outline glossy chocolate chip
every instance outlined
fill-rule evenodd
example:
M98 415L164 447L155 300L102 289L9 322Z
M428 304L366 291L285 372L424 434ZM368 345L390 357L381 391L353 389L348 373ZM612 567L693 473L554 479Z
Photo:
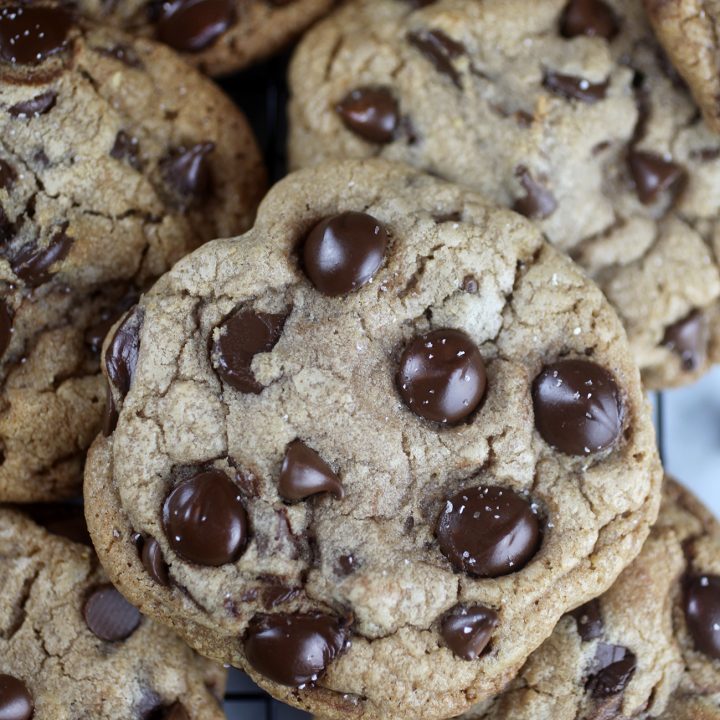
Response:
M297 614L258 615L251 620L245 636L244 647L247 660L256 671L273 681L286 686L300 687L316 682L325 672L330 663L345 649L349 633L343 621L336 617L319 613Z
M442 636L446 644L455 655L467 661L478 659L487 647L491 639L493 631L497 626L499 621L497 612L482 605L456 605L443 616L440 623Z
M137 363L140 349L140 335L142 324L142 312L135 306L126 316L117 329L106 350L105 357L105 366L108 379L123 398L127 395L130 389Z
M244 553L248 538L248 524L247 515L237 486L221 470L211 470L199 473L175 486L166 499L163 506L163 526L171 548L185 560L205 566L219 566L236 561Z
M30 287L36 287L43 284L49 280L52 274L51 267L55 264L61 262L69 253L74 241L71 237L66 234L66 226L57 230L45 247L39 247L33 243L24 245L11 260L11 266L14 273Z
M90 631L103 641L116 642L127 639L137 628L141 621L141 616L138 610L127 602L123 596L110 584L105 584L94 589L87 598L83 607L83 616Z
M531 219L544 219L550 216L557 209L557 202L552 192L534 179L527 168L519 165L515 173L527 195L516 200L513 207L515 211Z
M593 84L583 78L552 72L547 72L544 77L543 82L543 86L547 89L556 94L569 99L575 99L585 103L591 104L599 101L605 98L608 85L607 82Z
M104 437L109 437L115 430L119 419L119 415L110 385L106 382L106 401L102 431Z
M593 697L597 699L609 697L623 691L631 680L636 668L636 657L631 651L624 647L600 643L597 647L593 671L588 680L586 687Z
M687 626L694 643L696 649L711 658L720 660L720 576L714 575L704 575L689 579L686 584L684 594L684 608Z
M153 537L143 538L141 537L139 550L141 561L146 571L154 581L163 586L169 586L170 582L169 577L168 566L164 559L159 543Z
M73 23L71 14L65 9L57 6L27 5L11 5L0 9L0 59L14 64L37 65L49 57L61 51L66 47L68 35Z
M635 184L637 195L643 204L651 204L657 201L661 195L667 194L674 203L687 185L687 171L680 165L655 154L636 150L631 150L628 156L628 163L631 175Z
M424 31L412 32L408 34L408 41L415 47L430 61L437 71L449 77L457 87L461 87L460 74L454 66L453 61L465 53L466 49L462 44L456 41L440 30L430 30Z
M562 35L569 38L583 35L611 40L616 36L619 30L619 23L613 11L609 5L601 0L571 0L566 6L561 18L560 26Z
M34 712L34 705L32 697L27 687L24 682L17 678L8 674L0 674L0 719L5 720L30 720Z
M369 214L358 212L345 212L322 220L312 229L304 242L303 251L303 265L308 278L321 293L330 296L341 296L357 290L371 281L383 262L388 242L387 231L381 223Z
M271 351L280 338L286 318L285 314L272 314L247 310L239 310L228 318L217 328L211 354L215 371L224 382L242 393L260 394L264 387L254 378L251 367L254 355Z
M194 53L199 52L213 45L231 26L235 20L235 4L230 0L172 0L161 4L162 11L156 25L156 35L157 39L181 52Z
M110 151L110 156L117 160L127 162L127 164L137 170L141 168L139 141L135 138L122 130L117 133L113 146Z
M17 178L17 173L13 166L4 160L0 159L0 189L10 190L14 184Z
M393 141L399 122L399 112L398 103L390 89L383 87L360 87L349 92L336 106L336 111L346 128L367 141L378 144L386 144Z
M57 99L57 93L54 91L46 91L28 100L17 103L8 108L8 113L13 117L24 119L38 117L48 112L55 106Z
M697 369L704 364L706 356L709 337L709 330L706 316L700 310L694 310L687 316L667 327L663 337L662 344L680 357L682 368L689 372Z
M493 486L468 487L447 499L445 507L438 519L436 534L441 551L456 569L475 577L498 577L519 571L529 562L538 550L541 538L540 523L529 502L512 490Z
M209 157L216 145L212 142L202 142L189 147L181 147L171 150L165 158L160 163L161 172L166 183L181 205L190 205L206 198L212 188L212 173Z
M284 500L293 501L300 501L315 494L327 492L333 494L338 500L344 496L344 490L338 477L317 452L298 439L288 446L282 465L278 481L278 493Z
M2 300L0 300L0 358L4 355L11 341L13 329L12 326L12 315L6 303Z
M575 618L578 633L581 639L586 642L601 637L604 627L601 613L600 604L596 598L574 610L571 614Z
M623 418L623 408L620 391L614 378L607 370L595 363L584 359L567 359L545 366L533 383L533 401L536 427L545 441L559 451L569 455L583 456L606 449L615 443L622 432Z
M456 424L466 419L479 405L485 394L487 378L484 362L478 348L468 335L457 329L439 329L413 339L405 349L401 357L396 380L399 393L409 409L417 415L428 420L445 424Z

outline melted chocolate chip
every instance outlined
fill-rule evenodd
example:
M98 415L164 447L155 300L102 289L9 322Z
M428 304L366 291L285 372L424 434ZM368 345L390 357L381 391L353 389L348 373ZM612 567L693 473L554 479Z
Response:
M386 228L373 217L365 213L355 212L345 212L322 220L312 229L304 242L303 251L303 265L308 278L321 293L330 296L341 296L357 290L371 281L384 260L388 239Z
M267 587L263 591L263 604L268 609L273 609L278 606L295 598L301 591L297 588L289 587L281 585Z
M608 448L616 442L622 432L623 408L620 392L614 378L607 370L593 362L582 359L560 360L545 367L533 382L533 400L536 426L540 434L547 443L559 451L569 455L587 455Z
M0 300L0 358L4 355L11 341L13 329L12 326L12 315L6 303L2 300Z
M584 35L592 37L600 37L611 41L617 34L619 30L619 25L616 17L609 5L601 0L571 0L567 5L562 16L560 25L562 36L569 38Z
M662 344L680 357L683 370L690 372L697 369L705 363L708 341L708 325L706 316L700 310L694 310L684 318L667 327L663 337Z
M161 4L161 16L157 19L156 34L157 39L181 52L194 53L199 52L213 45L231 26L235 20L235 4L230 0L172 0Z
M474 577L498 577L519 571L529 562L538 550L541 537L539 521L528 501L510 489L491 486L478 486L464 489L448 499L445 507L438 519L436 534L441 551L456 569Z
M682 166L655 154L636 150L631 150L628 156L628 163L631 175L634 181L637 194L641 202L647 205L656 202L662 194L668 194L673 203L676 202L686 185L687 181L687 172Z
M391 91L384 87L361 87L351 91L337 104L335 109L346 128L367 141L378 144L386 144L393 141L399 122L399 110L397 101Z
M119 419L119 415L109 383L106 383L106 403L102 431L104 437L109 437L115 430Z
M54 91L47 91L32 98L15 104L8 109L9 115L22 119L38 117L48 112L55 106L57 99L57 93Z
M24 682L17 678L7 674L0 674L0 717L4 720L30 720L34 712L34 705L32 697L27 687Z
M316 682L324 673L331 662L345 649L348 638L348 630L339 618L319 613L297 614L258 615L251 620L245 637L244 646L247 660L256 671L273 681L286 686L300 687Z
M415 47L430 61L437 71L449 77L457 87L461 88L460 75L454 66L452 61L458 58L466 52L466 48L460 43L451 38L440 30L428 30L426 31L412 32L408 34L408 41Z
M163 506L163 526L171 548L185 560L205 566L218 566L234 562L243 554L248 540L248 524L247 515L237 487L224 472L215 469L199 473L175 486L166 499Z
M466 275L463 279L462 285L461 286L463 291L468 293L473 294L477 293L479 289L479 284L477 280L474 276L470 275Z
M316 494L326 492L333 494L338 500L344 496L344 491L339 479L327 463L321 458L317 452L298 439L288 446L282 465L278 481L278 493L286 501L299 501Z
M140 553L140 558L145 569L153 580L163 586L169 586L170 582L169 577L168 566L163 557L162 551L157 540L151 537L142 539L142 545Z
M17 173L13 166L0 158L0 189L10 190L17 179Z
M170 151L160 164L161 173L166 183L181 206L186 206L202 200L208 196L212 186L212 174L209 156L215 149L215 144L211 142L202 142L188 148L184 147L176 148Z
M137 628L141 621L141 616L138 610L128 603L122 595L109 583L98 587L88 596L83 607L83 616L90 631L103 641L115 642L127 639Z
M396 379L398 390L405 404L417 415L428 420L445 424L456 424L466 419L479 405L485 395L487 380L485 366L479 350L473 341L463 331L452 329L439 329L413 339L402 354Z
M342 555L338 557L334 568L337 575L344 577L351 575L356 571L359 565L357 560L354 555L351 553L346 555Z
M589 104L597 102L605 98L608 85L608 82L593 84L583 78L551 72L547 72L544 77L543 82L543 86L547 89L556 94L569 99L575 99Z
M74 241L71 237L66 234L67 224L56 231L46 247L40 248L33 243L23 246L11 261L11 266L14 273L30 287L36 287L43 284L49 280L52 273L50 269L53 265L62 261L69 253Z
M714 659L720 659L720 576L714 575L704 575L687 580L684 595L684 610L688 630L697 650Z
M140 349L140 333L142 325L142 313L136 306L126 316L117 329L107 348L105 355L105 366L108 379L123 399L130 389L137 363Z
M603 632L604 626L601 613L600 604L596 598L574 610L571 614L575 618L578 633L581 639L585 642L599 638Z
M524 197L517 199L514 204L513 209L517 212L531 219L544 219L550 216L557 209L557 202L551 191L536 181L525 166L519 166L516 170L516 175L519 179L526 193Z
M468 661L477 659L487 647L491 639L492 633L498 624L498 614L493 610L481 605L456 605L443 616L440 623L442 636L446 644L455 655Z
M139 143L136 138L121 130L117 134L112 149L111 147L110 156L118 160L127 162L132 167L138 171L141 167Z
M37 65L49 57L62 51L67 46L67 37L73 23L71 14L65 9L55 6L12 5L0 9L0 59L14 64Z
M218 326L212 350L213 365L220 378L230 386L243 393L259 394L264 387L254 378L251 367L255 355L271 351L280 338L286 318L285 314L272 314L240 309Z
M589 678L586 687L594 698L605 698L621 692L627 687L636 669L636 657L631 651L624 647L600 643L597 647L593 672Z

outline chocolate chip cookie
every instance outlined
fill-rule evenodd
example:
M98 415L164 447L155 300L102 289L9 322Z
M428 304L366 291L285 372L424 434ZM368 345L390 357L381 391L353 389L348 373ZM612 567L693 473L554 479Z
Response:
M0 5L0 454L0 499L8 501L46 500L78 493L85 451L100 428L105 392L99 373L99 353L105 333L151 282L187 252L213 237L237 233L249 227L264 186L264 172L253 136L242 115L221 92L162 46L75 20L62 8L36 3L29 5Z
M718 242L720 142L698 118L693 101L655 42L640 0L484 0L439 0L433 3L404 0L359 0L343 7L308 33L297 51L291 70L291 163L298 168L329 158L377 156L407 162L447 179L463 183L535 220L553 243L576 259L597 281L622 318L647 385L655 388L686 383L696 378L720 357Z
M499 698L462 716L466 720L575 720L581 718L662 718L666 720L717 720L720 716L720 575L720 526L707 510L685 490L668 479L659 520L637 559L626 569L608 592L564 617L551 636L530 658L517 678Z
M292 175L274 187L261 205L254 229L240 238L213 241L176 265L111 332L103 358L115 407L87 459L85 488L91 535L109 575L142 611L174 627L200 652L242 668L278 698L331 718L445 718L498 691L551 631L563 613L608 587L639 550L657 511L661 478L645 401L622 326L600 291L525 218L491 205L472 192L403 166L372 160L331 164Z
M0 565L3 581L0 591L0 717L15 720L74 720L81 717L96 720L140 719L175 720L221 720L224 716L219 703L226 682L223 668L198 656L170 631L140 615L108 581L91 549L54 534L67 532L67 513L60 514L60 523L50 522L51 533L16 511L0 507Z

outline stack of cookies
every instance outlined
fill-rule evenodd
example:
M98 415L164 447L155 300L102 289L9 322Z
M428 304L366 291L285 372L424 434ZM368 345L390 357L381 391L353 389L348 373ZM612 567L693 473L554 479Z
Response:
M0 0L0 568L0 720L219 720L226 664L241 669L272 696L323 719L438 720L459 716L489 720L720 720L720 526L707 509L661 469L646 391L689 384L720 360L720 7L691 0L362 0L230 0L106 1ZM300 41L289 64L289 174L269 190L257 141L242 113L205 74L229 74L275 52L328 12Z

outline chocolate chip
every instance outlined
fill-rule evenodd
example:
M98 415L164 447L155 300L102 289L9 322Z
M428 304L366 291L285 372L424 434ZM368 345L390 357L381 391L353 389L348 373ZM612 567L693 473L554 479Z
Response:
M271 351L279 340L287 316L283 314L272 314L247 310L239 310L218 326L211 353L214 367L219 377L230 386L243 393L259 394L264 387L254 378L251 367L254 355Z
M342 555L338 557L334 568L337 575L344 577L351 575L358 569L358 562L353 553L345 555Z
M138 610L127 602L123 596L109 583L95 588L87 598L83 607L83 614L86 623L91 632L104 641L115 642L127 639L137 628L141 621L141 616Z
M27 687L24 682L17 678L7 674L0 674L0 717L3 720L30 720L34 713L34 705L32 697Z
M601 643L597 646L593 672L589 678L586 687L593 697L597 699L611 696L621 692L627 687L636 669L636 657L631 651L624 647Z
M316 682L325 672L328 666L346 647L349 633L343 621L336 617L320 613L259 615L251 620L245 636L244 647L247 660L256 671L273 681L286 686L301 687Z
M295 598L301 591L297 588L289 587L282 585L266 587L263 592L263 604L268 609L272 609Z
M571 614L575 618L578 633L581 639L585 642L599 638L603 632L604 626L601 613L600 604L596 598L574 610Z
M634 181L638 197L643 204L651 204L658 200L661 194L667 193L674 204L677 200L687 184L687 172L682 166L655 154L636 150L631 150L628 156L628 163L631 175Z
M561 32L564 37L571 38L582 35L593 37L600 37L611 41L617 34L619 30L619 23L613 11L608 4L600 0L571 0L564 9L560 24Z
M9 114L13 117L24 119L34 117L38 117L48 112L55 106L57 99L57 93L54 91L46 91L32 98L15 104L8 109Z
M237 561L244 551L248 540L248 524L247 515L237 487L224 472L215 469L199 473L175 486L164 502L162 519L165 532L172 549L186 561L205 566L218 566Z
M109 383L106 383L106 403L102 431L104 437L109 437L115 430L119 419L119 415Z
M336 105L335 109L346 128L368 141L377 144L386 144L393 141L399 122L399 110L397 101L391 91L384 87L360 87L351 91Z
M616 442L622 431L623 417L623 406L619 389L614 378L607 370L593 362L582 359L567 359L545 366L533 383L533 401L536 427L545 441L559 451L569 455L587 455L608 448Z
M288 445L282 465L278 481L278 493L286 501L298 501L319 493L327 492L333 494L338 500L344 496L344 491L338 477L317 452L298 439Z
M440 30L415 31L408 34L408 42L419 50L433 65L437 71L449 77L457 87L461 88L460 75L454 66L452 61L458 58L466 52L466 48Z
M538 551L541 536L539 521L528 501L510 489L493 486L468 487L447 499L445 507L438 519L436 534L441 551L456 569L474 577L497 577L520 571Z
M0 158L0 189L10 190L17 178L17 173L13 166Z
M112 149L111 147L110 156L118 160L127 162L132 167L138 171L141 167L139 141L135 138L122 130L117 133Z
M51 275L50 269L53 265L62 261L69 253L74 241L71 237L66 234L67 224L57 230L50 240L46 247L40 248L33 243L23 246L11 261L11 266L14 273L30 287L36 287L43 284L49 280Z
M482 605L456 605L443 616L440 623L442 636L446 644L454 654L464 660L476 660L487 647L491 639L492 633L498 624L498 614L493 610Z
M172 149L160 163L161 173L166 183L181 206L190 205L207 197L212 187L212 174L209 156L215 149L215 144L211 142L201 142L188 148L183 146Z
M4 355L11 341L13 329L12 326L12 315L5 301L0 300L0 358Z
M49 57L62 51L67 46L67 37L73 23L71 14L61 7L22 5L17 4L0 8L0 59L15 64L37 65Z
M694 310L685 317L666 328L662 342L662 344L680 357L683 370L690 372L697 369L705 363L708 341L708 325L706 316L699 310Z
M574 99L591 104L599 101L605 98L608 85L608 82L593 84L583 78L552 72L547 72L544 77L543 82L543 86L547 89L556 94L569 99Z
M687 627L696 649L712 659L720 659L720 576L714 575L702 575L688 580L685 587L684 596L684 609Z
M141 310L136 306L126 315L125 319L121 322L107 348L105 355L105 366L108 379L123 399L130 389L138 360L140 348L140 335L143 318Z
M231 26L235 20L235 3L230 0L173 0L161 4L161 14L157 21L155 38L181 52L194 53L199 52L213 45Z
M163 586L169 586L170 582L169 577L168 566L163 557L162 551L157 540L151 537L143 539L141 552L140 555L143 566L153 580Z
M461 287L463 291L468 293L473 294L477 293L479 289L479 284L477 280L474 276L470 275L466 275L463 279Z
M100 48L94 48L100 54L118 61L122 63L127 67L135 69L142 68L143 64L134 49L126 45L118 44L110 47Z
M459 330L446 328L433 331L412 340L405 349L401 357L396 379L398 390L405 404L417 415L428 420L445 424L456 424L467 418L479 405L485 395L487 378L484 362L478 348L468 335Z
M345 212L325 219L316 225L306 238L303 248L303 263L305 272L315 287L322 293L329 296L341 296L357 290L372 280L382 263L386 252L388 237L385 227L371 215L358 212Z
M518 166L515 173L526 192L525 196L516 200L513 207L515 211L531 219L544 219L550 216L557 208L557 202L551 191L536 181L525 166Z

